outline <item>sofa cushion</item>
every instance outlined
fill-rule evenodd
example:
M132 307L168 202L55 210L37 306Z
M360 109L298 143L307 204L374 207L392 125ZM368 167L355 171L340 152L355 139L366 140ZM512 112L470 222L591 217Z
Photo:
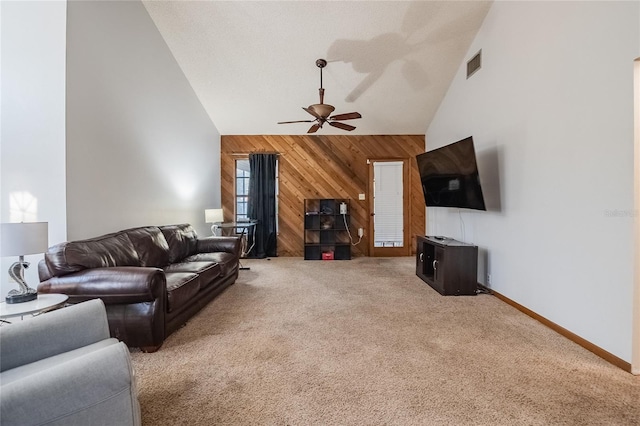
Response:
M130 238L125 234L119 233L117 234L110 234L91 239L63 243L50 247L44 255L47 266L53 276L62 276L85 269L120 266L140 266L140 260Z
M164 272L184 272L195 273L199 275L201 289L207 286L217 279L221 274L221 269L220 265L214 262L180 262L165 266Z
M118 342L101 347L70 360L58 363L45 370L24 376L20 379L7 384L2 382L0 404L3 425L92 425L101 424L124 425L140 425L140 413L129 351L124 343Z
M94 343L45 358L4 371L0 375L1 381L3 386L22 379L27 376L35 374L41 374L49 369L58 367L63 363L72 361L80 357L110 345L119 344L119 340L112 338L108 338Z
M236 269L238 265L238 257L231 253L223 252L216 252L212 253L200 253L192 255L185 259L185 262L200 262L204 261L209 262L214 262L219 264L221 269L221 275L225 277L231 274L235 273Z
M168 302L167 311L172 312L180 309L182 306L193 303L192 301L193 297L200 291L199 277L196 273L182 272L165 272L167 284L167 298Z
M157 227L152 226L148 227L142 227L121 231L127 234L133 245L139 257L141 266L146 267L157 267L161 268L169 263L169 246L163 232Z
M196 253L197 243L197 234L190 224L182 224L178 225L170 225L159 227L164 236L168 244L169 250L169 263L175 263L181 261L189 255Z

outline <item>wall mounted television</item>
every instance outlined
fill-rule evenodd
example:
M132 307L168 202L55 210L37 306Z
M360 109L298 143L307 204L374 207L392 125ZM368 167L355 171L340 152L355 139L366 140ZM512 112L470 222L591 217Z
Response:
M417 155L416 158L421 180L426 206L453 207L481 210L486 210L484 199L479 177L474 146L472 136L457 142Z

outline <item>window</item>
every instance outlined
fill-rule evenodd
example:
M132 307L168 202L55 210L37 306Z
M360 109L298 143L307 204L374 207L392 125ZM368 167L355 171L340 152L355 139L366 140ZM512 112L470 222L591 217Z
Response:
M248 213L247 208L249 192L249 180L250 174L249 159L236 159L235 184L235 222L248 221Z
M403 165L403 161L388 161L386 162L374 162L374 247L404 247L404 234Z
M243 159L237 159L235 162L235 215L234 217L236 222L249 221L247 205L248 207L249 189L250 167L248 158ZM279 184L279 161L276 162L276 187L275 191L276 195L276 217L278 217L278 206ZM278 220L276 220L276 232L278 232L279 228Z

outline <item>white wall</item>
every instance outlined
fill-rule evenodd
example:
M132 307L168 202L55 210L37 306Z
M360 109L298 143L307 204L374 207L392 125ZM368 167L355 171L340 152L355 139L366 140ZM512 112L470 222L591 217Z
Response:
M486 273L492 274L490 287L628 362L631 358L633 265L633 61L640 53L639 2L494 2L465 60L482 48L482 68L467 81L463 63L426 134L428 150L473 135L485 194L491 211L479 212L429 208L428 233L446 235L478 244L482 254L479 281L487 284Z
M634 233L635 241L635 278L634 291L633 336L632 340L633 344L632 355L632 372L637 375L640 375L640 57L634 62L634 148L635 166L634 170L635 194L635 229Z
M85 1L68 3L67 98L67 186L68 236L70 240L95 236L133 226L179 223L192 223L200 235L210 234L210 228L204 222L204 209L220 206L220 135L207 115L188 82L141 2Z
M49 222L49 244L66 240L65 167L65 54L66 32L66 1L60 1L1 1L0 8L1 65L0 162L0 218L2 222L37 221ZM17 285L8 283L7 269L17 258L3 258L0 273L0 294L2 298ZM34 255L24 257L32 266L26 270L25 276L29 285L35 288L39 281L37 275L37 264L43 255Z

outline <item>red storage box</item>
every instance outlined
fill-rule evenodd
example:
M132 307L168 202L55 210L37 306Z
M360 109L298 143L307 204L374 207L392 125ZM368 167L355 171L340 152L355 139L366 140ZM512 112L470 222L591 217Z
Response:
M332 251L328 251L330 252L323 252L322 255L322 260L333 260L334 258L334 252Z

